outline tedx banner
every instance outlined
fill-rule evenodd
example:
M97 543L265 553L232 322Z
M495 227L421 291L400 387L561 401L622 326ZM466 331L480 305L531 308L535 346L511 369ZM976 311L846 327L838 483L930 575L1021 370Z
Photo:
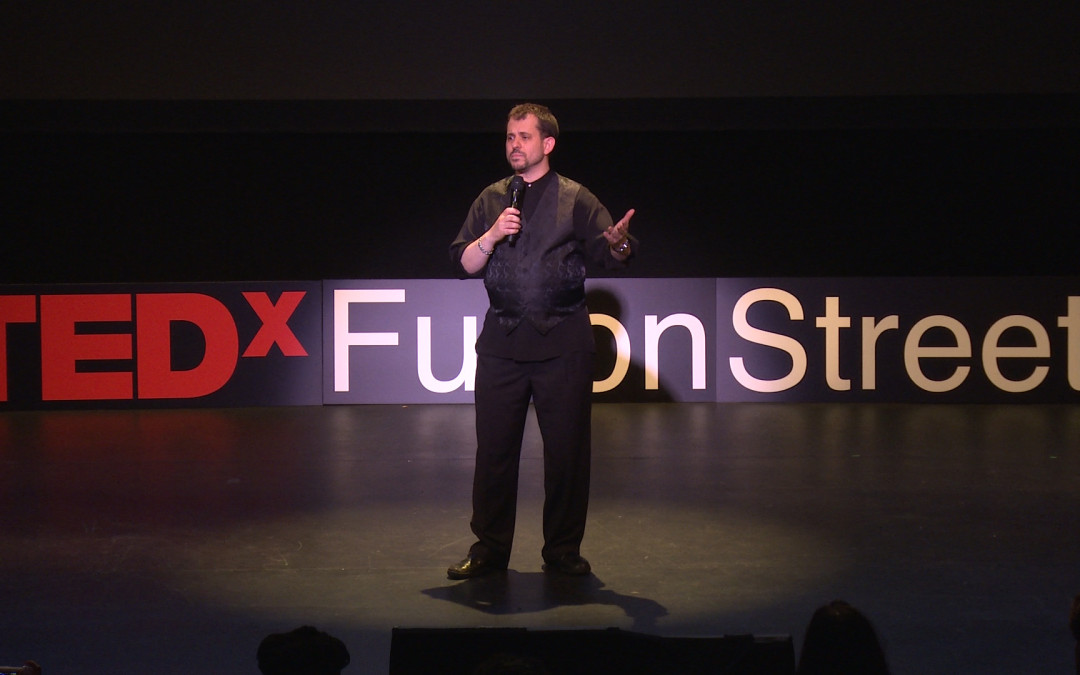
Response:
M823 279L717 279L715 336L719 357L715 363L717 401L1032 402L1080 401L1080 278L937 278Z
M297 405L321 404L321 284L314 282L268 283L10 287L0 289L0 406L13 409Z
M472 403L476 361L474 345L482 327L488 304L482 280L401 280L327 281L324 290L324 402L329 403ZM715 359L715 347L710 337L715 319L715 279L609 279L589 281L587 298L597 346L597 370L593 388L599 401L712 401L715 395L707 365Z
M838 402L1074 402L1080 400L1080 278L686 279L592 279L586 288L598 355L593 389L597 401ZM321 282L295 282L90 286L0 287L0 409L358 404L471 403L475 372L474 344L488 305L480 280L333 280Z

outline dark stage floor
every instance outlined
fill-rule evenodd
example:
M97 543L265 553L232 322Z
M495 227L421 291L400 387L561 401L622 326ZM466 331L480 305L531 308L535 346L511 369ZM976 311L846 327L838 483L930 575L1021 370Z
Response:
M124 673L257 675L254 653L262 636L310 623L343 639L354 656L348 674L387 673L392 627L619 628L664 636L793 635L797 651L806 622L817 605L841 597L863 609L877 624L896 674L1071 673L1074 645L1066 625L1070 601L1080 590L1080 408L1073 406L682 404L602 404L594 410L593 502L583 553L593 562L595 576L553 595L539 566L540 449L534 424L526 437L518 538L509 573L501 584L447 581L444 569L461 558L472 541L468 526L473 443L472 406L365 406L208 410L0 413L0 665L38 659L47 675Z

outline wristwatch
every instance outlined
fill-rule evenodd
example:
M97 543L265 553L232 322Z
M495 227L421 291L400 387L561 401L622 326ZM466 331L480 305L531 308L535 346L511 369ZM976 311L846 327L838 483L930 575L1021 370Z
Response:
M628 238L626 238L619 243L610 247L616 253L621 255L629 253L630 249L630 242Z

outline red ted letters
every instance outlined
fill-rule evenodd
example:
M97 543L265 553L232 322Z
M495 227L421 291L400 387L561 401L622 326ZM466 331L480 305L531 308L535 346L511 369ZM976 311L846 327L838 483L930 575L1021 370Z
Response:
M0 296L0 401L8 401L8 325L38 322L40 328L42 401L142 399L184 399L205 396L221 389L232 378L240 354L239 335L235 319L223 302L209 295L198 293L93 294ZM285 356L307 356L307 352L286 324L306 293L302 291L283 292L275 304L265 292L246 292L242 294L262 324L242 355L246 357L265 357L275 343ZM200 362L190 369L175 369L171 361L172 346L171 326L175 321L193 324L202 334L206 346Z

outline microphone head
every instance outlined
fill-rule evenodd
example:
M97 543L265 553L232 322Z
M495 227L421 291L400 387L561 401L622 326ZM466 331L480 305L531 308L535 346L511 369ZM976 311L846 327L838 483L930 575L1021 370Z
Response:
M512 192L516 191L520 191L524 189L525 185L524 179L519 175L515 175L511 180L509 186L509 190Z

